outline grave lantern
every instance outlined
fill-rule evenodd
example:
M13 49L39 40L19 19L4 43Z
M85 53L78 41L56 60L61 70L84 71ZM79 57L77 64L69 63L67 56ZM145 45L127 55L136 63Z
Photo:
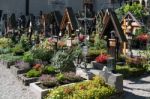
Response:
M73 39L69 38L67 40L67 46L70 47L72 46L72 40Z
M116 39L109 39L109 43L110 47L115 47L116 45Z
M58 36L53 36L53 40L55 44L55 49L57 52L57 46L58 40Z

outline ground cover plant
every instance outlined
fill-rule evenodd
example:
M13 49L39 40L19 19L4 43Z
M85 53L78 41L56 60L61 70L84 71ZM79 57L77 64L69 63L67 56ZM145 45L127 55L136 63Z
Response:
M50 90L48 94L45 98L46 99L110 99L108 98L116 92L115 89L105 84L103 80L99 77L96 77L92 80L78 83L72 84L74 85L63 86L57 87L52 90Z

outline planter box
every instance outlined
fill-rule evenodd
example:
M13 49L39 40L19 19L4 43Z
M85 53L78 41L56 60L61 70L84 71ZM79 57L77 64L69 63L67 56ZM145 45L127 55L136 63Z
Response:
M97 63L96 61L92 61L91 64L92 64L94 69L102 70L104 66L107 66L107 64Z
M14 62L8 62L4 60L3 60L2 64L6 67L9 68L16 63Z
M31 83L36 82L38 81L39 77L28 78L24 75L26 74L20 74L19 76L18 74L18 79L22 80L23 84L26 86L27 86Z
M16 76L19 74L22 74L27 72L31 69L30 68L22 69L19 68L19 66L14 65L10 67L12 73Z
M36 99L42 99L47 95L50 90L53 90L53 88L45 89L43 89L37 85L42 83L38 82L34 82L36 83L31 83L30 85L30 89L34 94L35 92L36 97L37 95ZM120 95L120 93L116 93L118 94L115 94L109 97L111 98L108 99L122 99L122 92ZM74 84L76 83L69 83L71 84L61 85L64 86L68 86ZM89 81L87 80L86 80L84 81Z
M39 82L34 82L36 83L31 83L30 86L30 90L35 93L35 95L38 97L35 99L43 99L44 95L45 97L47 93L48 95L49 90L53 90L51 89L43 89L37 85L41 83Z
M46 89L42 89L38 84L42 84L39 82L34 82L36 83L31 83L30 86L30 90L34 93L36 93L34 94L38 97L35 99L42 99L47 95L50 90L54 90L52 89L56 87ZM75 84L76 83L72 83L63 85L61 86L67 86ZM87 81L89 80L84 80ZM77 83L78 83L78 82L77 81Z

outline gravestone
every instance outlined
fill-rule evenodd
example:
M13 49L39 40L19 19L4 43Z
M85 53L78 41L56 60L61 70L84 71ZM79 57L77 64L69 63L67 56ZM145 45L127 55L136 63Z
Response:
M99 70L91 69L88 71L94 75L102 77L107 84L115 88L116 88L117 92L123 92L123 78L122 74L116 74L109 72L109 71L106 66L105 68L104 66L103 70Z

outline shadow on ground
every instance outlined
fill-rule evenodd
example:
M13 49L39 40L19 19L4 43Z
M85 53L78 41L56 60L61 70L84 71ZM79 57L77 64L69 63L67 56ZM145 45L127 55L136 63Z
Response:
M150 99L150 95L149 93L149 96L142 96L144 95L144 92L150 93L150 79L150 74L145 74L141 76L136 78L130 78L125 80L125 81L129 82L124 84L124 87L124 93L125 91L124 95L124 99ZM135 93L137 94L134 94L138 89L139 93L140 94ZM146 87L142 87L146 85L148 87L144 88ZM125 84L129 84L127 85L125 85ZM142 91L143 93L141 93Z
M136 95L130 92L125 91L125 93L123 97L123 99L150 99L150 97L145 97Z

